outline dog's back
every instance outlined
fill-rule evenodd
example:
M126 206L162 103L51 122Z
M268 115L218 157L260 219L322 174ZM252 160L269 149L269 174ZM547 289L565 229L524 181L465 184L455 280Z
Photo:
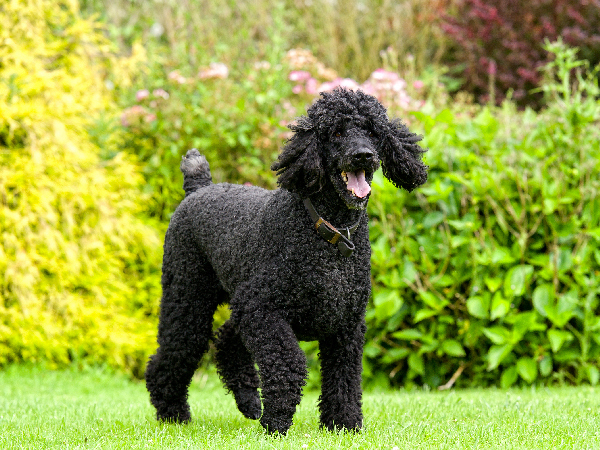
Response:
M181 168L184 175L184 186L186 197L173 215L170 228L181 227L180 221L188 222L187 228L191 231L195 245L209 261L225 290L232 294L236 284L252 269L252 261L256 261L260 248L259 236L264 225L264 211L275 192L258 187L226 183L212 184L208 161L194 149L188 152L182 161Z

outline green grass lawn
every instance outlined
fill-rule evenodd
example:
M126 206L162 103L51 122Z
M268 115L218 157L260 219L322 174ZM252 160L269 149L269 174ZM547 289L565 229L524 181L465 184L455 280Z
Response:
M92 448L123 449L153 448L166 449L191 448L198 449L253 448L328 449L336 448L377 449L436 449L447 448L550 449L557 448L580 449L600 449L600 387L516 389L504 391L494 389L436 392L412 391L367 392L364 396L365 430L358 434L338 434L322 431L318 429L317 392L307 392L294 418L294 424L286 437L273 438L265 435L258 422L245 419L236 409L232 396L225 394L214 374L196 376L189 392L194 421L187 426L157 424L143 383L130 381L124 377L93 370L83 372L69 371L52 372L36 368L12 367L0 373L0 449Z

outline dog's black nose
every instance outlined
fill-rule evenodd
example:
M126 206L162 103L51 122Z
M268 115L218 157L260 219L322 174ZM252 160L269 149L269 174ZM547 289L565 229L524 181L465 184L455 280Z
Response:
M366 147L362 147L351 156L352 161L353 165L362 166L371 163L374 159L374 152L370 149Z

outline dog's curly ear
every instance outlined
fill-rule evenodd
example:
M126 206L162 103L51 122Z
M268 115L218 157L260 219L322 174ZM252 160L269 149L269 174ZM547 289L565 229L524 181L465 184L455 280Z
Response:
M379 154L382 164L382 169L384 176L390 180L396 187L405 189L409 192L426 182L427 178L427 171L428 167L422 161L422 156L425 151L417 144L423 137L412 133L408 129L398 118L390 122L389 132L383 137L381 145L379 149Z
M304 198L321 190L325 180L325 172L319 150L319 142L310 118L303 116L297 119L297 123L287 126L295 133L286 143L277 161L272 164L271 168L278 175L278 183L280 187L299 194Z

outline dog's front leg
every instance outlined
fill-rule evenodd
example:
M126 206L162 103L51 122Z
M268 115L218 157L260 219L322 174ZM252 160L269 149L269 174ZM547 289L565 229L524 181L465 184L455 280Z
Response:
M361 381L363 344L366 329L364 322L342 333L319 340L322 380L322 389L319 401L321 426L333 430L359 430L362 426L362 409L361 404L362 394Z
M255 310L242 315L238 323L238 328L244 344L251 353L259 369L263 407L263 413L260 421L263 427L270 433L278 432L284 435L291 425L293 416L301 398L301 391L307 376L307 365L305 355L301 349L290 325L275 313L270 311Z

